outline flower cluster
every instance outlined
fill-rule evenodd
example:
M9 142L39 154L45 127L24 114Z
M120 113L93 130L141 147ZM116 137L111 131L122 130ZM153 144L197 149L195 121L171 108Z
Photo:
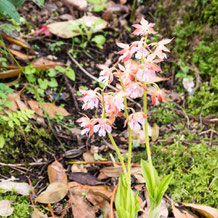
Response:
M141 40L132 42L131 44L117 43L117 46L122 49L117 53L120 54L119 61L117 68L115 66L111 67L101 64L96 66L101 70L100 74L99 81L105 84L105 88L102 90L98 88L94 90L80 90L82 97L78 99L83 103L82 108L85 110L97 108L102 108L101 118L96 118L90 119L86 116L82 117L77 120L83 129L81 134L86 134L90 136L97 132L99 136L104 136L108 133L111 133L114 121L119 116L123 116L126 118L125 125L128 124L131 129L139 130L144 128L146 115L143 111L136 112L132 109L133 113L129 114L130 111L127 104L129 98L136 99L146 95L149 88L154 85L155 89L152 93L151 98L154 107L157 103L157 101L165 102L165 93L153 82L157 81L157 72L162 71L158 64L166 59L169 51L166 46L166 44L170 43L172 39L163 39L158 42L147 43L147 39L149 35L158 33L153 28L155 24L147 22L143 17L140 23L132 25L135 29L132 34L137 36L141 36ZM113 93L112 92L106 93L104 91L108 84L112 83L115 79L120 82L116 84L117 91Z

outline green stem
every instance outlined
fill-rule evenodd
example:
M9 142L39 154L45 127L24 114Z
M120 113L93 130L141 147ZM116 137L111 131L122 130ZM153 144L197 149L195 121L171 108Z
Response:
M143 102L143 111L146 117L145 118L145 123L144 127L145 135L146 151L147 151L148 162L150 166L151 171L152 186L155 187L156 185L153 167L151 155L151 152L149 142L148 128L147 111L147 94L145 90L144 89ZM145 82L144 84L143 82L144 86L146 86Z
M132 148L132 132L130 127L128 123L128 145L129 143L128 150L128 169L127 167L128 171L127 169L128 174L128 178L127 182L128 180L130 187L131 185L131 164ZM128 116L128 112L127 99L128 98L124 97L124 110L125 118L129 117ZM125 88L123 82L122 82L120 74L119 73L120 83L121 81L122 90L125 91Z

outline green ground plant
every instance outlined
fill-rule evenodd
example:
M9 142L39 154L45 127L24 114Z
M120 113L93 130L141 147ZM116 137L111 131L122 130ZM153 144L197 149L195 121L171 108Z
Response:
M13 192L1 193L1 190L0 192L0 200L7 200L12 201L12 203L14 211L12 215L8 216L10 218L14 218L29 217L31 213L32 215L33 210L32 206L30 204L29 196L23 196L19 195L15 192Z

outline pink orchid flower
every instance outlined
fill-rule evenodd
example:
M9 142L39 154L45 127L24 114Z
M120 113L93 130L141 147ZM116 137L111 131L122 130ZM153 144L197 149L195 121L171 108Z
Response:
M95 134L96 133L98 132L98 135L101 136L106 136L107 131L109 133L111 133L112 129L112 124L110 120L108 119L102 118L100 119L96 119L95 122L96 124L98 121L98 125L97 123L93 128Z
M140 69L137 73L136 75L137 79L141 80L139 81L147 82L151 81L154 77L156 77L155 71L149 69L143 68L145 69Z
M133 99L138 98L143 96L143 88L139 86L139 83L133 82L131 83L127 86L127 87L125 91L126 95L127 96L133 98Z
M84 101L83 102L83 106L81 107L85 110L90 109L97 108L99 104L99 96L97 92L92 90L87 90L79 89L79 90L83 96L84 97L79 98L78 100Z
M131 34L136 35L141 35L152 34L156 34L157 32L156 33L152 27L155 26L155 23L150 23L146 20L143 17L140 22L140 24L136 24L132 25L132 26L137 29Z
M160 102L166 102L165 98L165 94L163 90L159 89L160 90L157 90L153 92L151 97L153 105L155 106L157 102L157 98Z
M84 128L81 132L81 136L82 135L86 134L86 136L89 132L92 126L92 122L88 117L84 116L85 117L82 117L76 120L76 122L81 123L80 126Z
M124 62L128 61L131 57L132 56L131 49L138 44L136 43L138 42L133 42L131 46L127 45L129 44L120 43L116 43L118 47L122 48L122 50L116 53L118 54L122 54L122 56L118 59L121 60L123 62Z
M51 35L49 30L47 26L45 25L41 25L41 29L40 29L37 31L36 31L34 35L36 36L42 33L46 35L46 36L50 36Z
M155 50L153 54L155 56L157 56L161 59L166 59L167 57L166 53L163 52L170 52L170 50L166 47L164 46L167 44L171 42L173 40L171 39L165 39L161 40L161 41L157 43Z
M113 74L110 68L105 65L101 64L98 64L97 67L102 70L100 73L99 82L107 83L108 81L109 85L113 80Z
M141 130L144 126L146 116L145 115L143 112L136 112L132 114L131 114L126 120L124 124L124 126L126 126L127 121L129 125L132 130Z

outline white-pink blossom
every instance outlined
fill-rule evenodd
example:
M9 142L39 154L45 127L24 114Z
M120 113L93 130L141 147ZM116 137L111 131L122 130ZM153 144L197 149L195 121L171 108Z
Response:
M113 80L113 74L110 68L105 65L101 64L100 64L96 66L98 66L98 69L99 67L102 71L100 73L99 82L108 83L106 82L111 83Z
M148 82L154 78L156 76L155 71L144 68L145 69L141 69L137 72L136 76L138 80L139 78L139 80L144 82Z
M79 100L83 101L83 106L81 107L85 110L90 109L97 108L99 103L99 97L96 91L91 90L87 90L79 89L83 96L82 97L77 100Z
M132 130L138 130L143 129L145 121L145 117L146 117L144 113L142 112L137 112L132 114L126 119L125 124L126 126L127 121L129 125Z
M107 132L110 133L111 133L112 129L111 125L112 127L112 125L108 119L107 119L101 118L103 119L98 119L98 125L97 123L94 127L94 133L97 133L98 131L98 135L101 136L105 136Z
M125 91L126 95L132 98L138 98L143 96L143 88L138 85L138 83L133 82L129 84Z

